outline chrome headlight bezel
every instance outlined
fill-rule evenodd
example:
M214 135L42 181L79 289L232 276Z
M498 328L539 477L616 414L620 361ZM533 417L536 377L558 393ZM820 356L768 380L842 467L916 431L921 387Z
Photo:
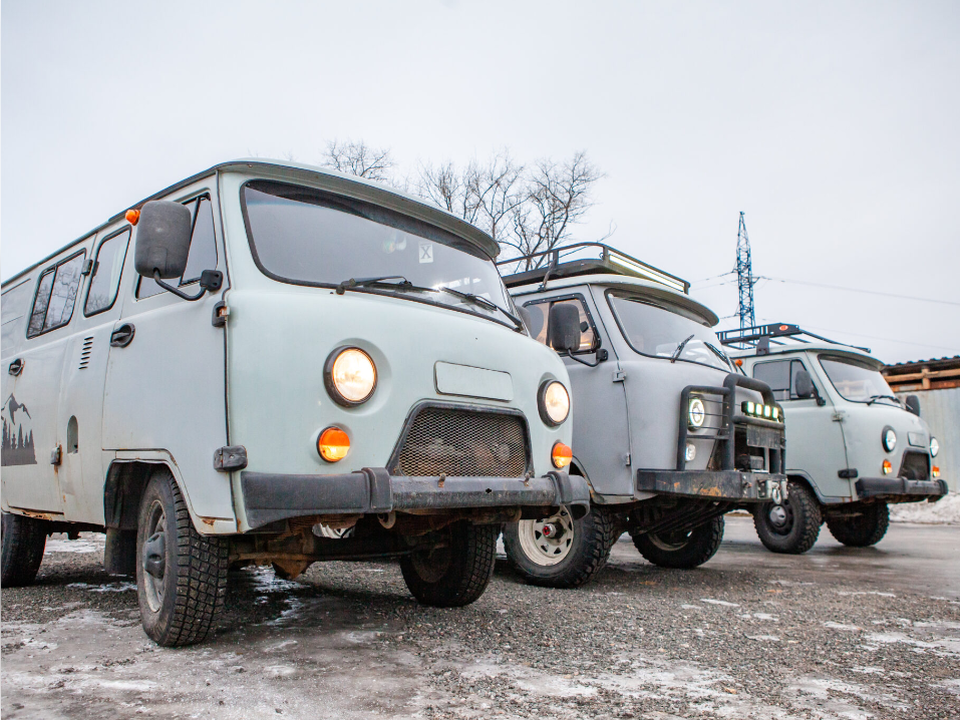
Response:
M931 436L929 446L930 456L934 458L938 455L940 448L939 442L935 436Z
M703 427L706 421L706 409L703 401L700 397L694 396L688 401L687 416L688 426L692 429L699 429Z
M325 388L332 399L338 404L347 408L356 407L368 401L373 395L376 389L378 381L378 374L375 363L369 354L360 348L353 346L343 346L334 350L328 357L325 363L323 372ZM351 392L346 388L346 384L342 379L345 369L339 361L347 362L350 358L354 358L362 363L364 360L369 364L370 378L362 384L369 385L369 389L363 394Z
M569 416L571 403L569 392L561 382L554 380L546 380L541 385L538 392L538 408L540 416L544 423L550 427L556 427L562 424ZM565 399L565 408L562 413L562 417L555 417L550 411L550 407L557 408L556 397L561 397ZM558 390L562 392L562 396L553 396ZM552 396L548 398L548 393Z
M895 430L889 426L885 426L882 431L881 440L882 446L886 452L892 453L895 449L897 444L897 436Z

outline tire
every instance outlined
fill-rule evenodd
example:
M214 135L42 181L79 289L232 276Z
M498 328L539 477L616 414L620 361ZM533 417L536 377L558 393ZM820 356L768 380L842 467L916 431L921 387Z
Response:
M44 521L14 514L2 513L2 553L0 553L0 587L13 587L30 585L34 582L43 558L47 534Z
M447 541L444 546L427 550L416 551L401 558L400 565L403 578L412 595L423 605L438 607L460 607L472 603L482 595L493 575L498 525L477 525L462 521L449 526L445 531Z
M706 523L690 530L671 533L648 533L631 535L635 547L646 560L660 567L680 569L690 569L698 567L708 561L718 550L723 538L725 523L722 515L711 519Z
M202 641L215 627L217 616L222 608L227 584L228 544L223 538L202 536L194 528L180 490L169 473L158 473L150 480L142 497L138 516L136 573L138 598L143 628L148 636L161 646L185 646Z
M788 487L788 496L786 502L780 505L766 503L757 507L754 512L754 523L759 538L765 547L774 552L788 554L801 554L813 547L819 535L822 522L822 517L820 505L813 493L805 484L791 480Z
M504 547L511 563L529 584L555 588L574 588L584 585L603 569L606 564L613 546L622 532L614 514L605 508L593 506L589 514L575 521L566 507L561 507L556 515L538 520L523 520L505 525L503 532ZM556 529L550 535L543 532L546 525Z
M878 543L885 535L889 526L889 511L886 502L879 502L863 506L858 517L832 518L828 516L826 522L829 531L835 539L845 545L852 547L866 547Z

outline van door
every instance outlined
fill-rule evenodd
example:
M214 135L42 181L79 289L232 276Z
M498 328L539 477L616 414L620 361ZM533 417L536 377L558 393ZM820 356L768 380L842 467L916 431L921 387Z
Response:
M815 490L828 502L852 497L851 480L839 478L837 472L848 467L841 423L834 419L836 408L810 368L799 358L755 362L752 376L769 384L776 400L782 404L785 416L787 474L798 470L804 473L815 483ZM819 396L826 404L820 405L816 398L799 398L796 391L796 376L801 369L810 373Z
M134 280L132 291L124 294L120 319L115 324L106 373L103 422L103 445L106 463L115 457L172 463L172 471L183 479L183 490L195 514L215 518L234 518L229 478L213 468L214 451L227 444L225 397L225 354L224 329L212 326L213 309L221 295L208 293L193 303L161 289L152 279L137 276L134 269L134 251L127 253L126 271ZM192 210L193 232L186 270L181 279L166 281L195 296L202 270L225 269L223 246L217 228L217 201L214 187L209 184L185 190L179 199Z
M101 435L105 376L112 332L120 315L121 303L117 301L131 234L131 226L113 226L99 233L89 264L89 282L78 303L73 329L64 359L57 427L62 456L59 474L66 519L99 524L103 523L104 505L103 494L105 471L103 464Z
M26 337L16 357L8 363L7 373L11 372L10 364L19 363L18 372L3 405L3 448L2 452L4 501L11 507L61 515L63 506L59 475L61 451L58 434L58 413L64 358L70 339L68 327L73 315L86 257L86 249L80 249L42 270L35 291L26 330Z

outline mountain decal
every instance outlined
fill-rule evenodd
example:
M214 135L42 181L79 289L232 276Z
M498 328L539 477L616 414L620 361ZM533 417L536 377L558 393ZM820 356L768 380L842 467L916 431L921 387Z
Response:
M0 465L9 466L37 464L34 447L34 442L32 426L32 418L27 407L17 401L11 393L0 411L2 418L2 461Z

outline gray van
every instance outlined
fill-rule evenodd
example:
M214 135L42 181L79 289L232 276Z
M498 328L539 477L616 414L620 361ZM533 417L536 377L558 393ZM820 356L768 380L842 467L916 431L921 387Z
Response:
M879 372L883 365L867 348L845 345L804 330L793 324L773 324L720 332L720 338L748 376L768 383L784 409L790 454L787 469L791 488L785 503L772 502L754 509L756 531L766 548L781 553L804 553L816 543L823 521L836 540L848 546L863 547L879 543L888 529L888 503L937 501L949 491L935 463L940 444L919 415L919 400L913 395L901 403Z
M625 529L646 560L664 567L693 568L707 561L717 550L723 537L723 515L732 509L782 497L785 491L783 418L767 384L737 374L711 328L719 321L715 314L689 296L687 282L599 243L583 243L498 263L510 273L504 279L536 339L558 350L568 368L575 407L572 475L585 478L590 487L592 512L579 520L567 507L544 517L506 524L503 536L507 556L530 583L571 588L585 583L605 565L613 544ZM580 326L575 338L563 338L557 328L564 323Z
M454 216L377 185L305 166L245 159L216 166L165 189L2 284L3 441L2 452L2 585L32 583L51 532L104 531L106 538L104 563L109 572L135 574L145 633L164 646L198 642L213 628L224 597L228 568L269 563L284 577L295 577L316 560L397 557L411 594L426 605L461 606L478 599L490 580L500 523L547 514L564 505L583 515L590 505L586 482L564 470L572 455L567 372L557 355L528 336L493 262L499 248L490 237Z

